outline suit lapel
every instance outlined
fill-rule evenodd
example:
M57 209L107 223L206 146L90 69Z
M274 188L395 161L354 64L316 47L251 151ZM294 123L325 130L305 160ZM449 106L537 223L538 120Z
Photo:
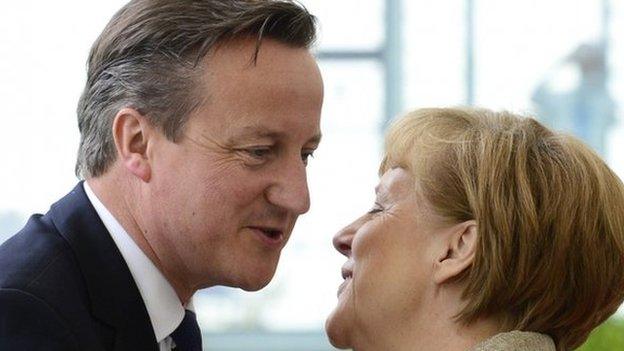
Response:
M50 212L52 220L62 236L66 239L73 251L85 281L91 302L91 309L94 316L115 329L115 350L157 350L157 345L150 319L141 296L134 280L127 266L116 245L100 219L85 193L82 182L80 182L69 194L53 205Z

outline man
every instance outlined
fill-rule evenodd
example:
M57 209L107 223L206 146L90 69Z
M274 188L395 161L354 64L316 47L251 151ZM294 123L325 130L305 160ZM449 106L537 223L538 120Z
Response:
M87 83L77 109L81 139L76 172L85 179L44 215L34 215L22 230L0 247L0 350L201 350L201 338L191 301L196 290L217 285L237 287L251 291L263 288L273 277L281 251L288 239L298 216L310 208L305 166L320 141L319 121L323 95L321 76L309 48L315 37L314 17L301 7L287 0L133 0L117 13L94 44L89 58Z

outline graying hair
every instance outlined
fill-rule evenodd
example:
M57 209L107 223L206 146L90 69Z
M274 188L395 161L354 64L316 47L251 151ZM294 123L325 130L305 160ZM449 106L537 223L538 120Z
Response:
M316 19L301 5L290 0L132 0L116 13L93 45L88 60L87 82L79 102L77 112L81 137L76 167L76 176L84 178L96 177L105 173L116 158L116 150L112 134L113 119L119 110L129 106L143 114L173 142L179 141L188 117L202 102L200 91L200 77L205 68L199 63L218 43L237 38L256 37L256 49L251 58L255 62L263 38L270 38L294 47L308 48L314 43L316 35Z

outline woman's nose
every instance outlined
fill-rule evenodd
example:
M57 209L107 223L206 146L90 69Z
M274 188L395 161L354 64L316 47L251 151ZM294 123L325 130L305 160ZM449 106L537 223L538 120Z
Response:
M347 257L351 257L351 249L353 238L355 234L356 230L356 221L341 230L334 236L333 240L333 244L336 250Z

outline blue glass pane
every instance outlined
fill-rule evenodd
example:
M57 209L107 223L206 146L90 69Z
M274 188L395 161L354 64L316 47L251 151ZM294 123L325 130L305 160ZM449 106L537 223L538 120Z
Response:
M405 92L404 101L405 109L413 109L419 107L456 105L464 102L465 96L465 71L466 67L465 44L465 0L448 0L444 1L403 1L404 15L403 31L404 59L403 77Z
M318 0L305 0L301 2L318 18L320 26L319 50L343 51L348 50L374 50L379 48L383 45L384 37L385 0L342 0L338 1Z

